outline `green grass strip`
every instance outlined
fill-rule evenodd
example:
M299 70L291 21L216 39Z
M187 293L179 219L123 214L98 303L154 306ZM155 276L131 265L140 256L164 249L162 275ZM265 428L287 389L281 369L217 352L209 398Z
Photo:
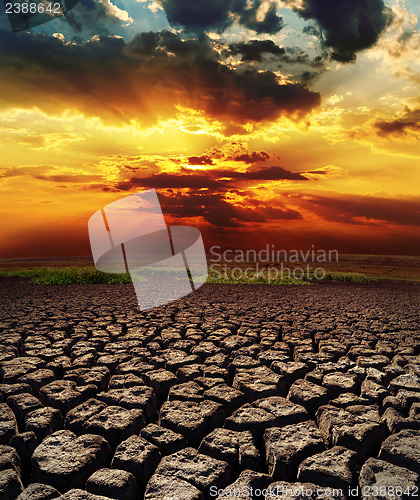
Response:
M82 267L38 267L21 269L5 270L0 270L0 276L23 278L28 278L32 284L47 285L97 284L128 284L132 283L131 277L129 273L119 274L115 273L106 273L99 271L94 267L80 266ZM248 273L248 275L237 278L229 270L225 273L210 273L206 283L225 284L260 284L283 285L294 285L311 284L316 280L310 279L301 279L303 280L279 278L273 279L269 279L261 273L257 274ZM374 278L371 278L365 275L357 273L328 272L324 280L337 281L363 282L378 281ZM148 272L153 274L153 268Z

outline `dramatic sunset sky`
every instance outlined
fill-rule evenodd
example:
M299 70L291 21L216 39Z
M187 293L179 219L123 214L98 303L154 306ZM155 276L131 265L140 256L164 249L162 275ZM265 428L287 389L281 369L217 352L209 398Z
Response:
M0 170L1 258L89 255L87 223L90 215L109 202L145 189L157 187L168 224L191 224L201 229L207 249L215 243L231 248L259 248L271 243L280 248L334 248L346 253L420 255L420 1L414 0L82 0L69 14L26 32L13 33L4 12L0 18Z

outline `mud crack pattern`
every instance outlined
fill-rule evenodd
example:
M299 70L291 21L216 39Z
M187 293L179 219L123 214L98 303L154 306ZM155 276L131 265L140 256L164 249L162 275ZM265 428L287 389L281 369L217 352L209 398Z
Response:
M55 286L23 286L14 279L1 279L2 309L0 315L0 498L5 499L97 499L198 500L233 497L262 499L287 498L418 498L420 463L420 285L412 283L320 284L305 287L206 285L196 293L167 306L140 313L131 285Z

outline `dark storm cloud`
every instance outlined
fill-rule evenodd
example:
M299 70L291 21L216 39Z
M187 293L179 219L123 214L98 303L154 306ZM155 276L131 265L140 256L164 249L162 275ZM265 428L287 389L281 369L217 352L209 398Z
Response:
M302 64L310 66L314 68L319 68L323 67L328 54L325 51L319 55L311 59L307 52L297 47L280 47L270 40L251 40L247 42L240 42L231 44L226 51L226 55L240 55L243 62L261 62L270 63L267 58L271 58L278 65L282 63L297 64Z
M247 163L251 163L262 162L267 161L270 157L270 156L267 152L263 151L251 151L253 152L246 153L239 155L235 156L234 159L235 161L239 161Z
M8 67L22 71L26 69L29 77L31 73L29 65L31 63L45 70L62 71L70 74L75 69L82 69L83 64L96 62L95 66L108 63L112 64L121 58L122 50L125 44L121 38L111 37L103 37L98 40L90 41L82 45L71 43L66 44L57 38L31 32L25 32L14 34L8 30L0 30L0 46L9 48L0 52L1 63L5 70Z
M274 2L269 8L262 19L258 18L257 13L262 4L262 0L216 0L159 0L165 11L170 24L183 27L186 31L190 31L199 33L209 30L221 32L233 23L236 17L240 24L259 33L274 34L281 30L284 25L283 19L276 14L277 9Z
M308 180L307 178L298 173L291 172L282 168L278 166L271 166L271 167L259 170L254 172L247 172L243 175L245 179L254 180L301 180L305 181Z
M163 173L144 178L132 177L130 181L117 184L116 187L123 190L128 190L132 188L141 186L142 187L161 189L176 188L196 189L207 188L223 188L222 184L205 175L200 175L194 174L186 175Z
M307 85L311 84L313 82L318 78L319 74L318 72L312 71L304 71L304 72L300 74L297 78L302 84Z
M213 160L208 156L207 155L203 155L199 157L195 156L193 156L188 159L188 164L191 165L211 165L213 164Z
M213 169L206 172L198 174L194 173L179 173L175 174L161 173L146 177L133 176L130 180L117 183L114 187L117 189L126 191L141 186L141 187L161 189L189 189L193 190L202 189L211 189L215 192L224 193L230 190L236 183L241 184L256 181L279 181L283 180L302 181L307 181L308 179L299 173L291 172L278 166L273 166L253 171L240 172L233 170ZM189 169L184 168L181 172L188 172ZM221 180L222 179L229 179L229 181Z
M233 55L242 54L242 60L251 62L252 61L261 62L264 54L273 54L279 56L284 56L286 52L284 48L277 46L273 41L269 40L259 41L261 40L252 40L248 42L243 42L237 43L230 45L229 50Z
M100 111L122 117L122 104L130 98L136 99L128 83L121 98L122 76L131 73L135 66L122 53L125 44L122 39L115 37L104 37L90 41L82 45L66 43L55 37L27 32L14 34L6 30L0 30L0 45L9 49L0 52L0 65L2 69L0 80L13 89L7 96L8 105L15 104L33 106L35 101L37 107L48 110L56 110L61 101L67 106L95 112ZM0 100L5 99L5 95L0 95Z
M391 120L377 121L373 124L377 130L377 134L381 136L395 135L399 136L403 136L410 132L420 132L420 109L414 109L406 108L405 112L401 115Z
M291 194L292 198L301 200L297 203L305 208L310 210L328 221L344 223L356 225L364 225L368 224L379 225L386 223L397 224L403 226L409 225L420 226L420 198L393 199L370 196L356 195L345 195L341 194L336 196L326 195L303 195Z
M251 40L248 42L240 42L231 44L225 49L224 54L227 57L232 56L240 59L242 67L250 66L258 70L269 70L274 72L280 70L284 74L294 75L294 80L306 86L310 84L322 73L327 70L327 62L329 58L329 52L320 46L320 51L315 57L311 57L309 53L297 47L292 46L280 47L270 40Z
M262 71L252 68L236 70L221 63L218 53L207 38L183 40L179 35L167 31L138 34L128 46L121 38L103 37L92 40L83 45L64 43L56 38L28 33L13 34L6 31L0 31L0 45L10 47L0 54L0 61L3 71L0 77L16 83L16 91L8 99L9 105L14 98L21 105L27 100L33 102L34 94L38 99L39 105L66 100L67 105L74 105L81 109L127 120L140 117L153 122L158 113L172 114L178 103L201 110L219 120L240 123L274 120L283 114L302 116L320 104L320 95L309 90L300 83L280 83L273 71Z
M333 58L343 62L350 62L354 60L358 51L371 47L375 44L383 31L390 23L392 19L391 13L382 0L303 0L303 8L296 11L306 19L315 19L318 23L324 36L325 45L334 49Z
M159 192L159 197L161 201L164 213L175 218L201 217L205 221L217 227L243 227L245 223L266 222L270 220L293 220L302 218L298 212L282 207L255 209L242 206L237 204L233 205L220 194L196 194L184 195L179 193L172 195L164 195Z
M256 181L258 180L265 181L292 180L301 181L309 180L307 178L298 173L291 172L278 166L272 166L267 168L263 168L256 171L239 172L227 170L220 170L214 171L217 176L241 180Z
M259 34L265 33L266 34L276 34L284 27L284 23L281 17L277 16L277 8L275 4L272 4L261 21L257 19L257 11L262 2L259 0L252 0L250 8L246 7L247 1L237 1L237 12L239 15L239 22L244 26L255 31Z
M204 0L197 0L193 1L187 0L162 0L160 2L164 9L170 24L179 25L191 30L196 30L217 29L221 32L232 23L229 15L231 8L232 2L228 0L214 0L210 1Z
M208 110L213 116L230 116L238 122L273 120L283 114L293 113L304 114L320 104L320 95L307 89L304 85L296 83L279 84L277 77L274 73L269 71L261 72L251 69L242 72L231 70L227 70L219 65L219 81L224 87L223 92L211 92L211 100Z
M145 33L137 35L124 51L128 56L144 58L143 75L149 72L165 75L166 79L187 89L190 97L200 100L206 112L219 118L226 117L238 122L259 121L276 118L283 113L296 113L303 114L320 104L320 94L309 91L304 85L297 83L280 84L275 74L270 71L261 71L249 67L241 70L233 70L219 61L219 54L212 48L211 43L207 38L182 40L180 36L167 31L157 33ZM147 58L147 52L153 57Z

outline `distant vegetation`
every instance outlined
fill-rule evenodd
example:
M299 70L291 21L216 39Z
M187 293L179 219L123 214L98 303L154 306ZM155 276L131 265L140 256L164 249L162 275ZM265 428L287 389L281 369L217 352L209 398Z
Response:
M29 278L32 284L49 285L91 284L128 284L132 282L129 274L113 274L100 272L94 267L85 267L44 267L12 270L6 271L0 270L0 276L4 276L22 278Z
M274 279L270 279L266 276L254 272L250 273L248 271L247 276L235 276L235 275L230 268L227 272L209 272L207 283L226 284L260 284L283 285L296 285L309 284L312 282L304 279L300 280L291 278L291 279L280 278Z
M328 272L323 280L338 281L361 282L374 282L379 280L373 277L368 276L360 273L344 272Z
M38 267L22 269L4 270L0 270L0 276L23 278L29 279L32 284L47 285L97 284L128 284L132 283L131 277L128 273L120 274L104 273L91 266L81 266L77 267ZM283 285L294 285L311 284L315 280L307 279L298 280L296 279L285 279L279 278L274 280L270 280L265 276L248 273L247 277L235 278L229 271L226 273L210 273L207 283L232 284L260 284ZM328 272L324 280L333 281L369 282L377 280L360 273Z

